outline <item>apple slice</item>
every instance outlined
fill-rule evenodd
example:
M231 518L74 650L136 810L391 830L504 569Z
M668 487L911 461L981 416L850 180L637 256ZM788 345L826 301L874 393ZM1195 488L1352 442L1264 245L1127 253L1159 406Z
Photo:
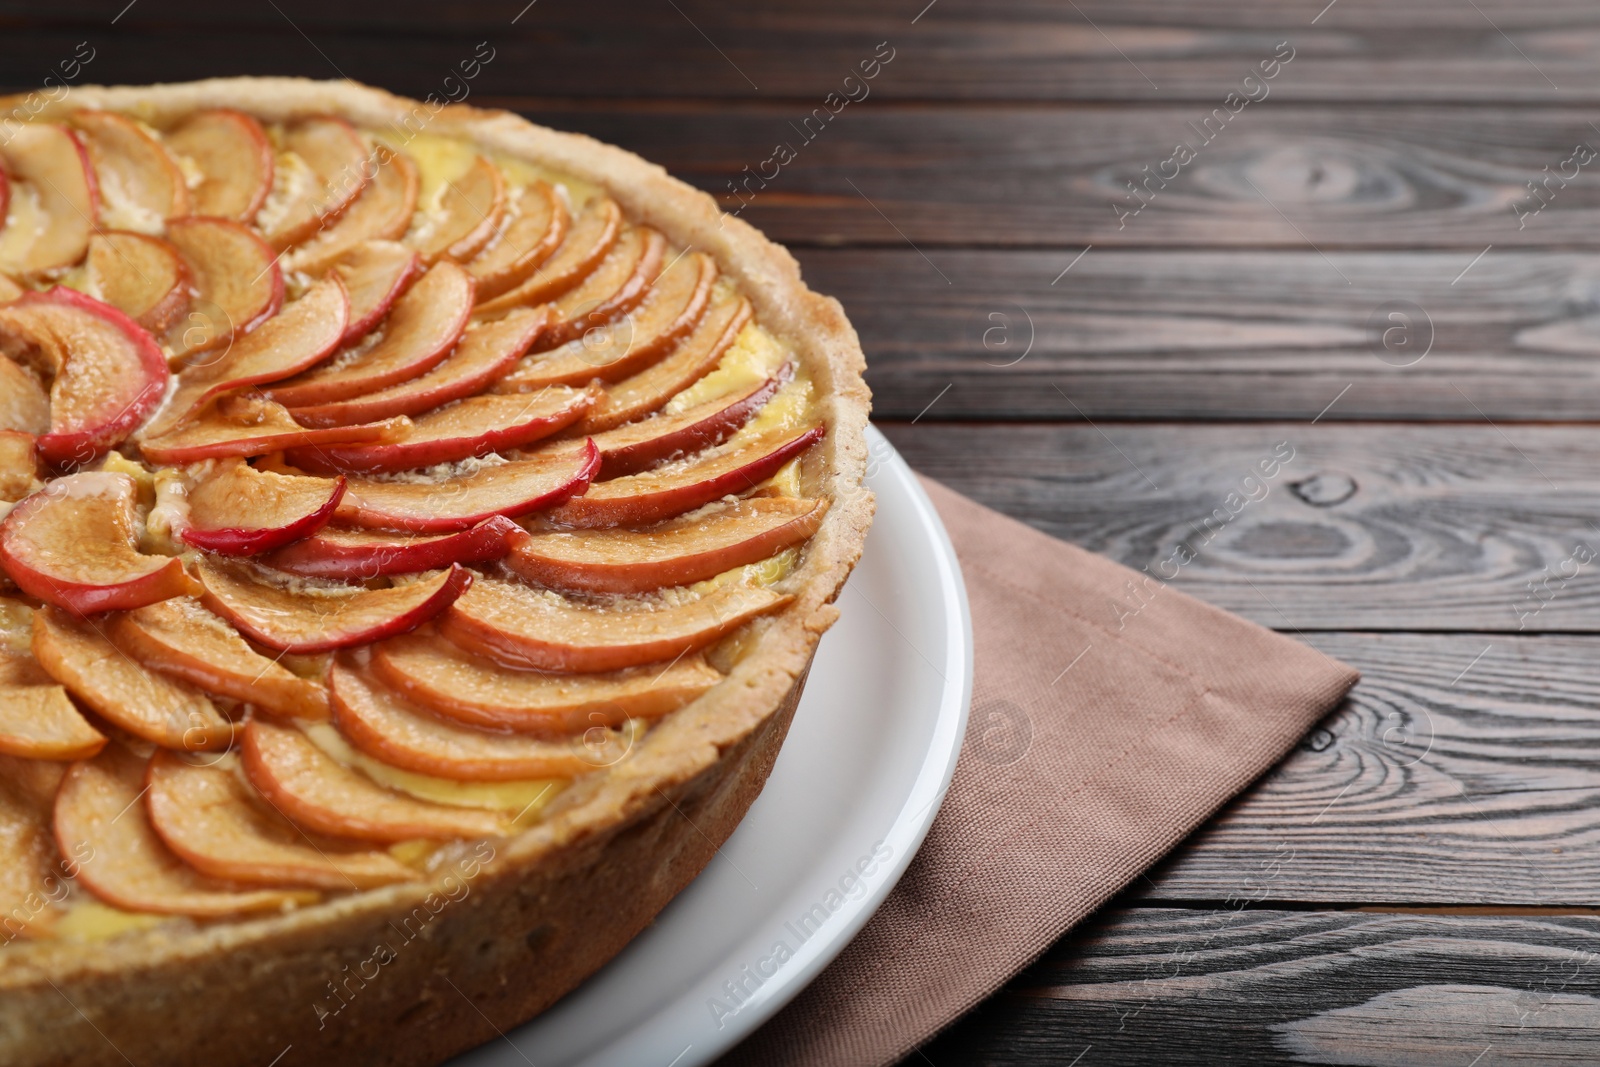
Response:
M620 727L630 718L658 718L689 704L723 679L700 655L683 657L664 668L654 665L598 674L559 674L506 668L477 657L431 635L413 634L374 646L371 667L373 676L421 707L453 719L491 729L540 734L581 734L592 726Z
M553 302L551 323L544 336L547 344L558 345L583 337L591 331L602 328L639 305L661 272L666 246L665 239L656 230L640 227L627 230L607 256L584 282Z
M354 397L423 375L447 357L465 330L472 308L473 284L470 277L457 265L445 261L429 269L394 305L387 319L381 339L374 345L267 390L268 397L292 409Z
M234 109L218 108L192 112L179 126L163 135L168 149L191 162L202 178L190 192L192 213L251 223L273 189L274 155L272 145L260 123L253 117Z
M91 291L101 300L131 317L141 326L155 334L164 333L189 307L192 278L186 262L175 246L159 238L128 231L110 231L96 234L89 243L86 265L86 274Z
M70 121L81 132L102 198L102 220L112 227L146 233L161 233L165 220L189 214L189 193L183 172L165 147L136 120L115 112L85 109L74 112Z
M531 391L550 385L583 384L592 380L617 381L634 374L653 363L694 328L706 309L717 273L713 259L698 253L681 257L662 271L639 308L610 325L596 328L552 350L532 354L498 384L497 391Z
M302 577L358 581L389 575L415 573L443 568L455 563L466 565L491 563L506 556L512 535L521 533L521 528L508 518L496 515L464 531L440 535L411 537L374 531L325 528L313 536L279 550L262 561L275 568Z
M788 430L772 431L745 442L710 451L672 466L596 483L581 497L576 497L549 513L552 521L581 528L635 525L665 520L729 495L747 492L824 436L826 427L818 426L801 431Z
M65 689L57 685L9 686L0 685L0 753L25 758L47 760L74 760L91 758L106 744L106 737L88 723L69 699Z
M28 647L31 640L31 625L20 650L0 647L0 687L19 687L46 686L52 684L52 679L38 665Z
M587 488L599 464L599 454L587 440L582 445L481 467L469 474L458 475L441 482L385 482L351 478L336 518L347 524L368 528L435 533L466 529L494 515L514 517L564 502Z
M289 269L314 275L322 273L347 254L371 240L397 240L407 232L416 208L420 174L415 163L403 153L385 151L379 153L373 179L341 216L291 252L288 258Z
M544 303L557 298L582 282L610 252L622 232L622 213L617 204L608 198L599 197L588 205L571 226L559 248L525 280L514 288L482 303L477 310L480 315L494 316L518 307Z
M553 386L534 394L473 396L416 418L407 432L384 442L292 450L286 458L297 467L319 473L382 473L423 468L519 449L557 432L580 420L599 397L598 389L582 390Z
M349 425L402 415L416 414L479 393L509 371L541 334L548 320L547 309L521 309L499 321L480 324L466 331L453 353L426 373L362 395L309 406L289 406L296 421L309 426Z
M598 433L638 419L660 408L674 396L713 370L750 320L753 313L749 304L743 297L730 295L714 299L697 326L670 354L646 369L610 387L582 424L585 432Z
M554 253L564 240L570 224L570 217L562 198L549 183L536 181L530 185L516 190L510 198L509 217L487 247L465 264L477 283L477 297L480 301L492 298L521 283Z
M785 364L776 375L757 384L744 392L712 399L675 414L658 414L595 436L594 440L602 455L601 480L612 479L649 468L667 460L720 444L744 426L793 376L793 364Z
M277 715L319 720L328 718L327 690L316 682L299 677L275 661L256 652L232 627L191 598L176 598L112 617L106 634L116 647L147 667L216 694Z
M7 303L22 296L26 290L8 277L0 273L0 303ZM0 186L4 185L3 171L0 171ZM4 227L3 215L0 215L0 228ZM0 213L5 209L0 205Z
M93 760L74 763L63 779L54 807L54 834L61 857L93 856L93 861L75 864L77 880L103 901L131 911L209 918L259 912L272 912L315 901L319 894L302 890L246 890L202 876L169 851L152 828L143 805L147 761L118 745L109 745Z
M45 608L35 615L31 650L43 669L78 700L116 727L161 747L190 751L225 750L231 746L235 728L202 692L154 672L121 653L92 623L73 619L57 609Z
M145 437L140 444L141 455L151 463L180 465L229 456L254 457L289 449L384 440L401 435L410 424L408 419L397 419L375 424L319 429L304 428L294 421L286 409L259 396L220 397L199 419L159 437Z
M267 804L230 769L192 764L170 753L157 752L147 768L147 807L150 823L167 847L202 874L243 884L305 886L336 890L363 889L415 880L420 875L383 850L351 847L312 838Z
M330 672L330 688L336 726L352 746L383 762L418 773L465 781L507 781L543 778L572 778L609 763L603 744L585 745L600 738L549 740L532 736L491 733L447 722L419 708L346 665L336 662Z
M705 646L751 619L784 607L793 598L759 586L729 585L694 598L622 600L600 605L576 601L516 583L481 579L447 613L440 627L446 637L468 651L483 655L509 667L578 672L614 670L669 659Z
M740 500L690 514L644 530L616 530L521 532L514 537L506 566L523 577L552 588L598 593L639 593L667 587L687 585L766 558L814 535L827 511L828 502L784 497L765 497Z
M0 430L0 502L17 502L37 490L40 486L35 440L32 435L16 431Z
M82 259L100 216L100 198L93 167L79 134L61 125L27 123L13 128L0 148L0 167L9 175L8 222L0 231L0 272L16 276L36 276L74 265Z
M51 428L37 440L42 460L57 466L88 463L126 439L159 404L168 382L166 359L149 334L123 313L74 290L58 287L42 292L32 292L0 309L0 351L50 376Z
M0 767L0 837L0 933L9 944L19 937L34 938L49 937L67 907L67 883L63 855L58 853L50 831L49 814L54 801L54 790L42 804L10 777L10 767ZM22 766L65 768L65 764L0 757L9 763Z
M272 805L297 823L321 834L380 842L501 836L510 830L509 821L497 813L433 803L406 796L383 787L325 754L298 729L274 726L255 719L244 729L243 764L251 783Z
M280 251L302 242L343 213L370 182L377 163L364 138L347 119L331 116L313 116L290 124L284 131L281 145L284 153L274 164L283 175L282 192L275 188L255 221L269 244Z
M138 550L137 484L130 475L105 472L82 472L55 480L17 505L0 525L0 567L27 594L81 615L111 610L135 608L186 593L193 587L180 559L142 554Z
M477 156L464 174L444 184L438 191L436 203L406 239L430 264L445 258L461 262L474 257L494 236L506 211L506 194L504 177L496 166L486 158Z
M203 558L198 565L206 606L233 624L244 635L269 648L294 653L316 653L369 642L409 631L450 606L472 584L472 573L457 565L409 583L384 589L353 589L341 586L314 591L266 584L241 569Z
M48 431L50 419L50 397L36 375L4 356L0 356L0 430L20 432L35 435Z
M343 339L344 344L351 345L372 331L421 272L421 259L414 250L394 241L368 241L345 253L332 268L345 282L350 299L350 320Z
M252 555L273 550L313 534L331 519L345 491L344 479L285 475L254 469L241 460L230 460L188 494L191 526L182 532L183 541L195 548L230 555Z
M191 311L169 336L170 347L180 356L227 345L231 340L250 332L280 311L284 298L283 276L273 250L252 231L241 224L221 218L192 217L168 222L167 239L181 253L190 270L196 296Z
M209 399L253 385L277 381L290 377L329 356L341 341L348 318L348 297L341 279L330 274L251 333L237 339L218 357L180 372L178 387L147 433L158 437L197 415Z

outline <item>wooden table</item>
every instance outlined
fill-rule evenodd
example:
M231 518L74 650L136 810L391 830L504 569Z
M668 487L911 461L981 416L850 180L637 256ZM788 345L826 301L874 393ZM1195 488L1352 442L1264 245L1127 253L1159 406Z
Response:
M869 354L878 421L914 466L995 507L1137 568L1164 557L1238 488L1256 458L1288 441L1294 460L1220 529L1177 580L1183 589L1349 660L1366 676L1350 700L1278 768L1140 882L908 1064L1272 1063L1473 1064L1600 1061L1600 595L1600 434L1600 257L1600 7L1583 0L1169 0L785 0L769 3L388 0L368 5L297 1L136 0L55 0L0 16L0 70L28 88L90 41L85 81L136 82L236 73L343 74L412 95L462 93L450 75L486 41L495 56L466 86L471 99L631 147L711 192L796 251L813 286L843 299Z

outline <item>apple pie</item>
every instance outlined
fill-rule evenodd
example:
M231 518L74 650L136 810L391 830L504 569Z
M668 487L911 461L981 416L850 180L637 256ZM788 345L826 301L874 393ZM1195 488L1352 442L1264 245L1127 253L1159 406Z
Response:
M837 303L807 290L790 255L689 187L627 152L495 111L417 103L349 83L234 79L140 88L82 88L0 131L0 969L0 1062L11 1064L260 1064L270 1062L432 1064L541 1012L618 952L707 864L764 784L869 523L862 353Z

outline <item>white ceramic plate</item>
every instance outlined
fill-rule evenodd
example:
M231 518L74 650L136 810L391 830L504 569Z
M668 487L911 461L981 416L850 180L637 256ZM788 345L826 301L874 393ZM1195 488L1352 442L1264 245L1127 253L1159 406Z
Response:
M645 932L594 977L539 1018L455 1060L453 1067L685 1067L708 1063L734 1046L797 994L857 933L891 890L924 838L948 785L965 728L971 691L972 637L964 586L946 531L907 466L877 429L869 429L869 486L877 493L878 511L862 560L840 597L841 619L823 639L790 733L763 792L718 856Z

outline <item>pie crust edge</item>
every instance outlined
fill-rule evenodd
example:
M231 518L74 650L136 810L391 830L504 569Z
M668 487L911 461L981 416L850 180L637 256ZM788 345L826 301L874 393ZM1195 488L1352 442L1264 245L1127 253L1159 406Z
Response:
M820 636L838 617L833 602L860 555L875 503L861 482L869 461L865 435L870 400L859 341L837 301L808 290L790 253L660 167L616 146L538 126L508 112L451 104L440 109L355 83L288 78L233 78L143 87L79 87L32 116L48 122L82 106L130 112L157 125L202 107L235 107L272 122L328 112L375 130L426 117L425 132L468 139L493 152L539 164L604 187L632 218L711 255L754 305L757 321L788 344L818 385L814 405L830 431L807 460L806 478L834 503L787 585L797 598L784 611L755 623L756 645L716 689L651 730L623 765L567 790L540 825L495 843L495 855L439 908L438 882L404 884L345 897L283 915L176 931L157 929L92 946L45 941L10 946L0 967L0 1061L26 1063L265 1062L290 1042L316 1059L338 1050L377 1062L427 1065L496 1036L548 1007L621 950L714 856L762 788L788 727ZM371 962L384 938L396 949L389 963ZM25 96L0 98L0 110L24 107ZM339 983L346 992L337 1001L325 983Z

